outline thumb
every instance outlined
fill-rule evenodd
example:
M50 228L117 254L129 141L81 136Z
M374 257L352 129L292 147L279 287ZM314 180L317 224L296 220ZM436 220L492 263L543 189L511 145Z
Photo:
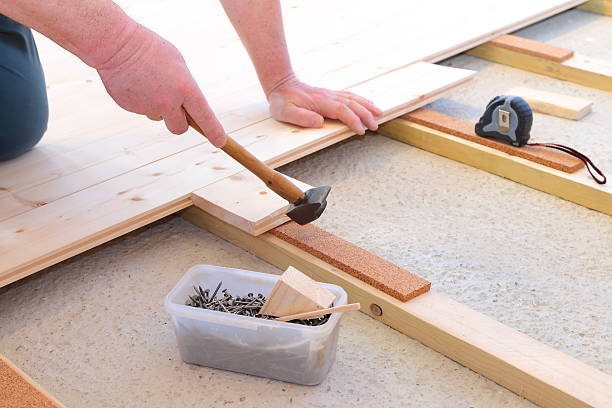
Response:
M271 113L274 118L280 121L308 128L319 128L323 126L324 120L323 116L313 111L299 107L293 104L288 104L279 109L275 109L275 105L271 105Z
M194 122L198 125L203 132L206 138L216 147L222 147L225 145L227 137L225 131L207 102L204 96L198 88L190 97L186 98L183 104L183 107L188 114L192 117Z

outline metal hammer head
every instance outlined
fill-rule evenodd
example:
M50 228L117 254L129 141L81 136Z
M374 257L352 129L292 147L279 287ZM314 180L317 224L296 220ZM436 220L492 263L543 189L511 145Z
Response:
M326 199L331 189L331 186L321 186L305 191L305 198L298 201L290 205L286 213L286 215L294 221L301 225L307 224L319 218L319 217L325 209L327 204Z

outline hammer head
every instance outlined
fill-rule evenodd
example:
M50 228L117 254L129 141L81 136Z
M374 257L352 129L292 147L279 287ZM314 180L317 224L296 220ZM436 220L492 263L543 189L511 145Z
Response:
M286 213L286 215L294 221L301 225L307 224L319 218L319 217L325 209L327 204L326 199L331 189L331 186L321 186L305 191L305 198L298 201L290 205Z

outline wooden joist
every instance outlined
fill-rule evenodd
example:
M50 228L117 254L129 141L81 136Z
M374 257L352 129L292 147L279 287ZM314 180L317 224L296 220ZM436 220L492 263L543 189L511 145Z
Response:
M439 112L425 109L420 109L402 116L402 118L414 123L420 124L463 139L492 148L511 155L515 156L559 170L570 173L572 173L584 167L584 163L580 160L570 155L566 154L554 149L540 147L524 146L519 148L508 144L479 136L475 133L474 124L453 117Z
M195 207L191 207L181 212L184 218L282 269L293 266L318 281L333 283L342 286L348 293L350 302L361 302L363 312L424 344L537 404L543 407L608 407L612 402L612 377L477 312L439 293L429 291L408 302L403 302L396 299L270 233L255 237L227 224Z
M531 40L521 39L523 41L517 41L517 37L510 35L505 35L495 40L485 43L466 52L470 55L548 76L607 91L612 92L612 62L586 56L575 53L570 57L559 62L556 54L549 51L550 45Z
M578 7L580 9L591 12L612 16L612 0L590 0L583 4Z
M612 216L612 191L610 186L596 184L584 169L572 174L565 173L534 162L499 151L428 127L410 122L404 119L396 119L381 126L379 133L431 152L472 166L509 179L533 188L559 197L575 203Z
M488 42L488 44L497 47L549 60L560 63L569 59L574 55L574 51L525 38L511 35L504 35Z

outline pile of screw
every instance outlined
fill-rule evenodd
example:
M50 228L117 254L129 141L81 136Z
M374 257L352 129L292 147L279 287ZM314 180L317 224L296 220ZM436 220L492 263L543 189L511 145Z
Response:
M189 296L185 303L188 306L252 317L271 320L276 317L260 314L260 311L267 299L260 293L255 296L253 293L249 293L245 296L234 297L227 292L227 288L221 291L222 297L216 298L223 282L220 282L209 297L210 289L203 290L201 286L194 287L195 295ZM331 315L328 314L319 318L296 320L292 320L291 323L313 326L318 326L326 323Z

